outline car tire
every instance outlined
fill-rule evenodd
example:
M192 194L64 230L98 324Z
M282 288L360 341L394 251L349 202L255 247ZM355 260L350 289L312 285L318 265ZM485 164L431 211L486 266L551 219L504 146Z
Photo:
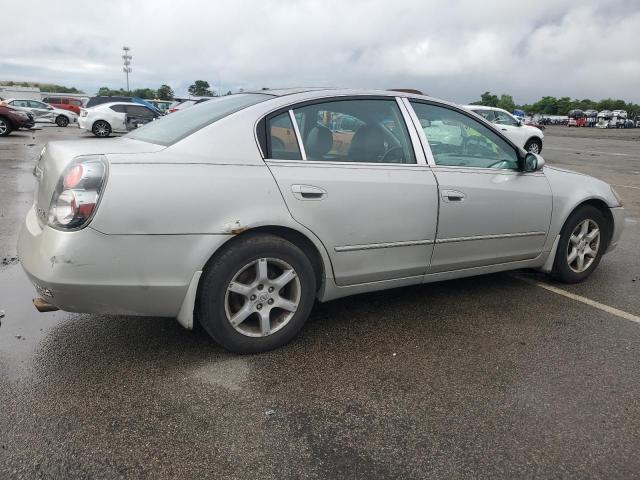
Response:
M12 125L10 121L4 117L0 117L0 137L3 137L9 135L12 131L13 130Z
M528 152L539 154L541 154L540 153L542 149L542 143L539 139L535 138L530 138L526 143L524 148Z
M69 119L65 116L63 115L59 115L55 120L56 125L60 127L67 127L69 123Z
M196 311L196 316L203 328L216 342L229 351L243 354L265 352L286 344L301 330L313 306L316 290L315 274L310 260L300 248L283 238L268 234L248 234L222 250L205 269L200 283Z
M579 283L591 275L598 265L607 247L610 236L610 224L602 212L592 205L583 205L578 208L570 215L562 229L556 252L552 274L555 279L565 283ZM595 228L599 231L598 235L594 235Z
M93 123L92 132L95 136L103 138L107 137L111 134L112 130L109 123L103 120L99 120Z

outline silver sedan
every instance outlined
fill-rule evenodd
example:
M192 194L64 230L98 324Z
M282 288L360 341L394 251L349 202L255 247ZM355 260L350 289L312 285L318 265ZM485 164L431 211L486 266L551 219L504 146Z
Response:
M419 95L388 91L298 89L264 91L222 97L170 115L120 138L102 141L52 142L44 149L34 171L39 183L36 199L24 222L18 243L21 264L41 297L35 300L38 309L176 317L183 326L191 329L197 320L220 345L235 352L261 352L289 342L303 326L315 302L366 292L521 268L539 269L565 282L581 282L595 270L604 253L616 247L624 224L624 211L617 193L607 184L595 178L551 167L539 155L525 152L484 119L454 104Z

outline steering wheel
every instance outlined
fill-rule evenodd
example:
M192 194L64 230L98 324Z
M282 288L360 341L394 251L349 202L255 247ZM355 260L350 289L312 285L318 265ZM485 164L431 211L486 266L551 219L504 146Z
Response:
M404 155L399 156L394 160L387 160L387 157L394 152L398 152L398 151L402 152L403 148L400 146L396 146L391 148L386 152L385 152L381 159L381 163L403 163Z

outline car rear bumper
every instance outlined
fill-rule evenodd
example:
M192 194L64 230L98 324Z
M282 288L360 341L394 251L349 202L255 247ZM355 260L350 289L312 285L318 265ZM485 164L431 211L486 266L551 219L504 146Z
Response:
M27 215L20 233L18 243L18 253L23 268L39 294L48 302L65 311L76 312L143 315L173 317L177 316L195 272L202 269L212 252L226 241L227 235L107 235L88 227L75 232L62 232L47 226L40 227L33 206Z

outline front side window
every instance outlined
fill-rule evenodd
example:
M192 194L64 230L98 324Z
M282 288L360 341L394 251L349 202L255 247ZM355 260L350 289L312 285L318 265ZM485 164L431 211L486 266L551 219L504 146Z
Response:
M494 132L480 122L460 112L444 107L411 101L411 103L422 127L437 165L450 166L505 169L518 169L517 151L507 142Z
M308 161L326 161L416 164L415 156L402 115L395 100L354 99L334 101L303 106L293 109Z
M35 101L29 101L29 104L30 108L48 109L49 107L50 106L46 104L41 102Z
M519 122L513 117L507 113L499 111L495 111L495 118L494 123L503 125L512 126L518 126Z
M292 121L288 111L271 118L268 122L267 129L269 137L269 158L285 160L303 160L299 148L297 139Z

